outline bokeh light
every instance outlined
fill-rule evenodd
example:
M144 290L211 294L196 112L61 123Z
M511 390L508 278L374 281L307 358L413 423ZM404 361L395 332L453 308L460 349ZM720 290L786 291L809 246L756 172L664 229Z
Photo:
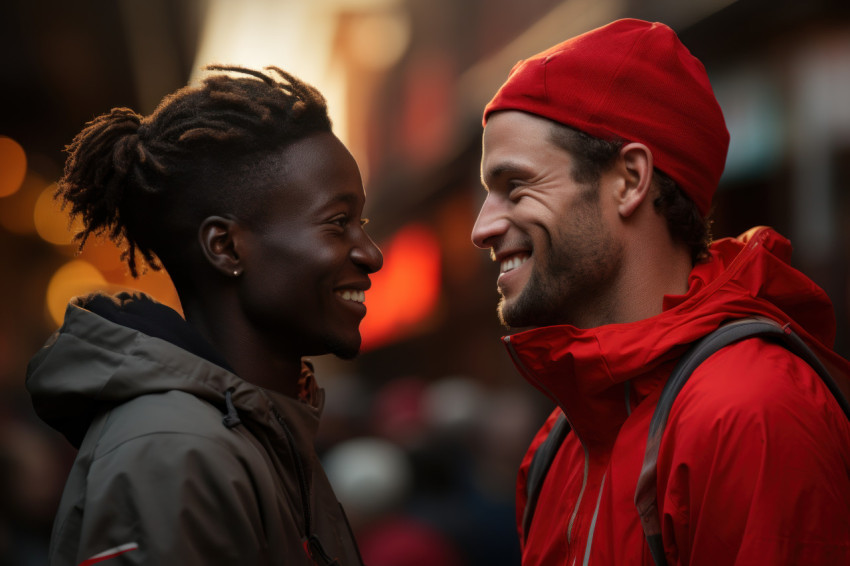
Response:
M119 281L114 281L118 286L131 290L140 291L150 296L157 301L166 305L172 308L182 315L182 310L178 295L171 279L167 272L163 270L156 271L149 269L138 277L134 279L129 273L129 270L125 268L123 272L123 278ZM113 281L111 273L108 280Z
M367 68L379 70L388 68L395 64L402 56L410 43L412 30L408 14L400 10L389 10L363 14L353 20L350 32L351 34L349 45L357 62Z
M109 278L113 272L120 276L128 272L128 267L121 257L121 249L104 234L92 235L87 239L84 247L79 252L76 245L71 249L77 254L79 259L87 261L96 267Z
M39 236L46 241L58 245L71 245L74 234L79 230L79 221L75 227L71 225L67 211L63 211L60 202L53 197L58 187L53 183L42 191L35 203L33 217L35 228Z
M0 197L5 197L13 194L19 190L25 177L27 168L27 161L25 151L14 139L4 136L0 136Z
M430 228L420 224L411 224L401 229L383 249L384 257L383 268L371 276L372 286L365 296L368 314L360 325L363 351L409 336L413 330L430 316L437 306L441 281L441 253L437 237Z
M141 292L172 308L182 315L182 309L178 294L169 275L164 269L154 270L147 267L143 261L139 261L139 276L135 278L131 275L126 261L121 257L123 251L104 234L90 236L81 251L76 245L59 248L67 253L75 255L75 260L65 266L77 265L69 274L63 274L63 278L68 278L77 273L82 277L81 291L70 293L60 293L61 297L52 299L58 302L80 294L101 290L111 293L126 292ZM55 310L60 308L64 311L64 305L49 308L55 322ZM48 301L52 300L49 295Z
M99 290L104 290L109 286L102 274L91 264L82 260L74 260L65 264L57 270L49 282L47 292L47 308L51 319L57 326L61 325L66 307L70 299L76 296L87 294Z
M3 198L0 208L0 225L10 232L17 234L31 234L35 232L34 216L33 212L37 201L44 189L49 183L41 175L31 172L26 176L19 190L7 197Z

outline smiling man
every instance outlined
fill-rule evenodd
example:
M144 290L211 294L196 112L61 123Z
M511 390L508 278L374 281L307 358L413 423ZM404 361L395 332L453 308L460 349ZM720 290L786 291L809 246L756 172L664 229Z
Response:
M165 98L153 114L145 117L121 107L91 121L72 142L57 196L82 220L81 244L92 234L106 233L123 248L132 275L140 258L151 268L166 268L177 289L185 317L141 294L95 295L72 300L63 325L29 364L27 383L37 413L79 448L53 527L50 566L89 564L204 565L361 565L361 559L346 519L322 468L313 443L325 397L303 356L332 353L347 359L358 353L370 275L382 267L382 255L363 228L364 191L357 163L332 131L324 99L317 90L273 66L264 72L236 67L213 67L216 73Z
M781 344L760 336L742 339L716 352L699 365L676 397L659 401L662 389L690 345L732 321L757 317L775 322L780 334L799 336L840 381L847 378L848 364L831 350L836 325L830 300L816 285L789 265L790 243L770 228L754 229L741 237L710 242L708 213L727 156L728 132L704 69L666 25L623 19L566 41L517 64L485 110L481 176L487 193L471 237L498 262L499 317L506 326L523 330L504 340L521 375L558 405L532 443L520 469L517 516L524 566L576 564L850 564L850 429L840 395L833 395L814 368ZM668 411L666 427L648 443L650 421L658 408Z

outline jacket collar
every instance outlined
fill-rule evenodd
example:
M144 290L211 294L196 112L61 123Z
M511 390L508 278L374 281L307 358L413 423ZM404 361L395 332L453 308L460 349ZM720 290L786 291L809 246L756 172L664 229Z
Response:
M832 346L836 325L831 304L825 293L811 281L789 265L790 243L770 228L756 228L736 239L722 239L713 244L709 259L697 265L689 276L689 290L685 295L664 297L662 314L632 323L608 325L590 329L580 329L567 325L543 327L515 334L504 339L512 360L524 378L560 406L583 444L611 443L632 407L663 385L675 360L684 353L689 344L715 329L727 320L757 315L773 319L783 324L790 323L800 335L822 347Z
M77 447L92 418L103 409L123 403L141 395L177 390L185 391L218 407L224 415L230 413L228 398L240 420L262 427L268 435L277 436L280 427L274 414L289 422L299 446L311 446L317 430L324 399L323 391L310 385L313 381L311 368L306 364L301 372L306 390L303 400L293 399L258 387L239 378L201 336L173 310L141 294L131 295L123 294L115 297L99 295L78 299L68 306L64 324L30 362L27 374L27 387L32 395L34 407L43 420L64 434Z

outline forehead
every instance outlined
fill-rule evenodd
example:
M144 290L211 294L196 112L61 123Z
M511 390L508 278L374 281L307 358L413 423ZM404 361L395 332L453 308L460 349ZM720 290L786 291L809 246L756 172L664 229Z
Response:
M267 173L262 180L265 205L287 210L293 215L309 214L333 202L343 201L363 204L364 192L358 166L346 147L332 133L322 132L308 136L266 156Z
M485 181L489 178L500 174L506 168L538 167L544 163L554 160L560 162L568 159L569 155L552 141L552 122L545 118L519 111L499 111L490 116L484 129L482 161L482 176Z

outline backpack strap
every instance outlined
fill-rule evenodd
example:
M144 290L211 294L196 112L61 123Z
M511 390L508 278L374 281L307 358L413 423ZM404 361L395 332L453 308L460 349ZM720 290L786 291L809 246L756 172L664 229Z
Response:
M545 476L566 436L571 428L565 416L562 411L551 430L536 451L529 466L526 484L527 501L523 513L522 526L523 539L527 539L528 533Z
M756 337L771 339L808 363L821 378L835 398L845 415L850 419L850 404L823 364L801 338L794 333L788 325L782 326L770 319L748 318L734 321L722 326L693 344L678 362L663 389L651 421L643 466L637 484L635 502L652 556L657 566L665 566L666 562L661 538L660 519L657 506L656 468L661 439L674 400L695 369L709 357L725 346L747 338ZM530 464L526 484L527 502L523 513L522 524L523 537L527 538L543 481L559 449L571 427L562 412L558 418L546 438L537 449Z
M674 401L694 370L709 357L725 346L747 338L758 337L774 340L808 363L821 378L835 398L845 415L850 419L850 405L822 363L800 337L793 333L789 325L782 326L772 320L749 318L734 321L723 326L696 342L678 362L663 389L650 423L644 461L637 484L635 502L652 556L657 566L666 566L666 561L663 548L657 498L657 460L662 436Z

